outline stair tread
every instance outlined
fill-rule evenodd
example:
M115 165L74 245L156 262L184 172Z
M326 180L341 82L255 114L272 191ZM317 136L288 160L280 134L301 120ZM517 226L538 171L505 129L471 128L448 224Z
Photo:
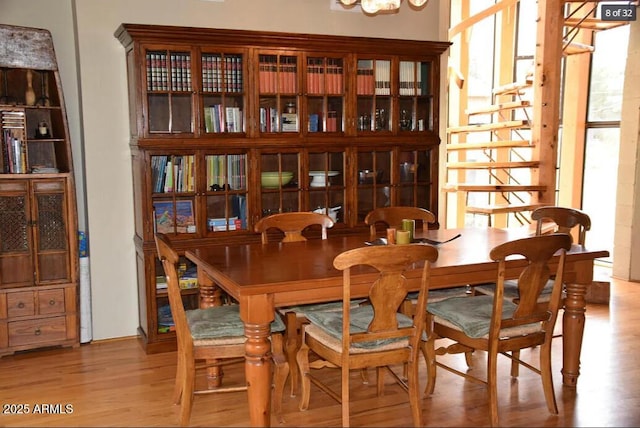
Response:
M465 183L448 183L442 189L449 192L461 191L490 192L507 192L530 191L543 191L547 189L547 186L541 185L505 184L487 184Z
M486 205L470 205L465 208L467 212L477 214L494 214L516 212L527 211L531 211L543 205L541 204L488 204Z
M534 168L539 166L539 161L519 161L515 162L451 162L446 164L446 167L450 169L495 169L500 168L504 169L509 168Z
M451 134L469 132L478 132L495 130L500 129L530 128L529 121L525 120L517 120L515 121L508 121L491 123L479 124L466 125L457 127L451 127L447 129L447 132Z
M493 94L497 95L520 94L522 90L531 87L533 82L532 78L528 77L526 81L522 82L515 82L500 86L493 89Z
M494 113L500 111L511 110L519 108L529 107L531 103L527 100L517 100L519 101L514 101L496 104L487 106L482 108L478 108L473 110L466 109L464 113L470 116L480 114Z
M566 43L566 40L563 49L563 53L567 55L579 54L581 53L592 52L596 49L591 45L576 42L572 42Z
M446 149L450 151L459 150L475 150L484 149L507 148L532 148L534 147L530 141L524 140L503 140L501 141L475 142L471 143L450 143L446 145Z
M603 21L597 18L587 18L583 19L579 18L565 18L565 26L578 27L584 29L589 29L599 31L606 30L629 24L629 22L625 21Z

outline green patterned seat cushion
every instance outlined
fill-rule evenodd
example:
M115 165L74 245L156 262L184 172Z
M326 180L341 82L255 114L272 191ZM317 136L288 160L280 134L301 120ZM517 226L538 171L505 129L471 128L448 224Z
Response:
M310 322L326 331L331 336L342 341L342 335L343 315L341 311L311 311L305 314ZM373 318L373 306L369 305L354 307L350 312L350 333L361 333L366 332L369 325ZM373 340L375 341L353 343L351 346L361 348L375 348L393 342L407 339L401 337L396 339ZM399 328L404 328L411 327L413 323L412 319L404 314L396 314Z
M503 298L511 300L519 298L519 294L517 281L513 280L504 280ZM540 295L539 301L548 301L553 290L554 280L549 279L543 288ZM490 295L494 295L496 286L495 282L490 284L479 285L474 288L484 294Z
M429 290L428 297L428 302L433 302L441 300L452 297L461 297L467 295L467 289L466 285L461 287L447 288L443 289L433 290ZM407 299L413 301L417 301L419 292L411 292L407 294Z
M470 337L475 338L486 336L489 332L493 307L493 296L483 295L485 296L463 297L455 297L432 303L428 303L427 308L428 312L456 326ZM511 317L518 306L507 299L503 302L502 315L502 319Z
M323 303L311 304L300 305L287 307L281 309L281 313L290 312L295 312L305 317L307 312L318 311L326 311L337 312L342 311L343 307L343 301L341 300L339 301L327 302ZM350 307L353 308L360 306L363 303L367 301L367 299L352 299L350 303Z
M197 340L236 336L244 336L244 325L240 317L238 305L224 305L202 309L186 310L187 321L193 338ZM275 313L275 318L271 325L271 332L284 332L285 326L279 315Z

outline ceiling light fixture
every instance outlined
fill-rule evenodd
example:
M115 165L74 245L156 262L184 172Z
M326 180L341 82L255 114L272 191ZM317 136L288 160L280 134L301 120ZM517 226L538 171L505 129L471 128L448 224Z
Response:
M399 9L402 0L360 0L360 4L364 12L370 14L374 14L381 11L391 11ZM430 0L408 0L410 4L416 7L421 7L426 4ZM340 0L343 4L348 6L354 4L359 0Z

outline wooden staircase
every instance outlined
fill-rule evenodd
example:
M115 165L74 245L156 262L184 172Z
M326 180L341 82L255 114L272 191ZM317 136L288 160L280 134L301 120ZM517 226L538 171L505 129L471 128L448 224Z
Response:
M538 101L534 99L534 73L530 72L523 80L493 88L490 105L465 109L461 124L447 128L446 161L446 182L443 191L457 194L458 227L469 224L461 224L460 210L467 214L486 216L487 226L527 225L531 223L530 212L541 205L539 201L541 192L555 192L555 183L540 183L540 162L531 137L534 124L532 120L533 108ZM591 17L598 3L580 1L566 10L572 10L565 16L562 52L563 56L594 52L594 47L574 40L581 30L600 31L628 24L623 22L605 22ZM457 79L451 83L459 86L465 79ZM467 21L474 21L474 16Z

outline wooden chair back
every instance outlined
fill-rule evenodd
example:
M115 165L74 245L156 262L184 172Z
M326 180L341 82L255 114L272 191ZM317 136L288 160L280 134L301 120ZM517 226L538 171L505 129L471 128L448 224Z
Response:
M492 328L489 334L491 340L499 340L500 329L515 327L541 322L543 331L550 341L552 336L556 318L560 306L565 257L566 251L571 248L571 237L565 233L554 234L531 237L507 242L492 249L490 253L491 259L498 262L498 278L496 290L494 296L494 305L492 319ZM519 299L513 302L518 306L511 317L505 318L502 310L503 296L506 268L505 260L511 255L522 255L527 261L527 265L518 278ZM551 297L548 301L539 301L540 295L544 287L552 276L549 266L550 259L560 250L560 258Z
M343 306L343 355L348 355L350 346L354 343L407 337L417 353L426 315L426 305L430 275L430 263L436 261L439 253L435 247L424 245L389 245L356 248L340 254L334 260L334 267L343 271L343 301L348 302L351 298L351 269L356 266L363 265L373 267L378 272L378 276L369 289L369 300L373 308L374 316L365 333L354 333L350 331L350 312L348 306ZM403 272L409 267L418 262L424 262L420 285L420 291L417 306L416 313L425 315L413 317L413 326L405 328L399 328L397 320L397 313L408 292L407 282Z
M269 229L278 229L284 233L284 237L281 242L294 242L307 240L302 233L306 228L316 225L321 226L321 239L327 239L327 229L333 227L334 221L328 215L312 212L292 212L288 213L280 213L261 218L256 224L254 228L255 232L261 233L262 244L269 242L268 233Z
M179 277L177 268L177 264L179 260L179 255L174 249L172 244L168 236L162 233L156 233L155 238L156 246L159 258L162 263L167 280L167 292L172 316L175 327L178 350L179 353L184 352L193 353L193 343L187 322L185 310L183 305L179 283Z
M556 225L554 232L572 234L574 228L577 226L577 244L585 246L586 232L591 228L591 221L589 216L582 211L571 208L555 206L547 206L538 208L531 213L531 218L537 222L536 227L536 235L541 235L543 226L545 220L552 220Z
M386 207L376 208L369 212L365 218L365 224L369 225L370 229L370 233L372 240L377 234L376 224L383 223L388 227L394 227L401 230L402 219L411 219L419 221L416 227L421 224L422 229L426 229L429 223L435 223L436 219L433 213L425 209L417 207L401 206L396 206L392 207Z

